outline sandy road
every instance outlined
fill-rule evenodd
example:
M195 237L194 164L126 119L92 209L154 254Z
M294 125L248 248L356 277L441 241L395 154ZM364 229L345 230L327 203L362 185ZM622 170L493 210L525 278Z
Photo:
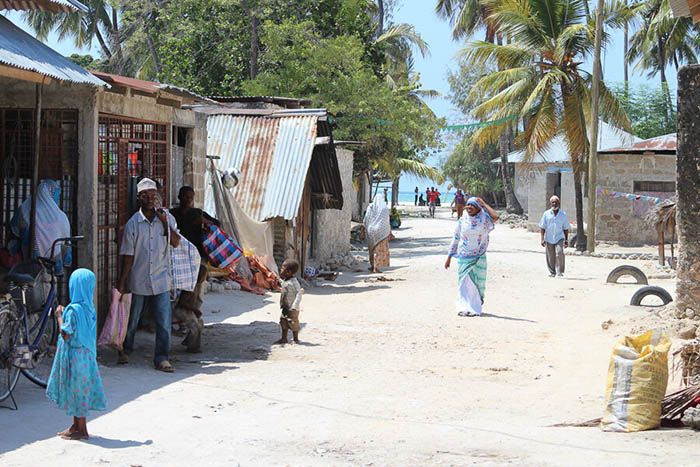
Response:
M89 418L90 442L62 442L52 435L67 424L67 418L47 401L40 390L23 381L17 392L19 412L0 411L0 464L7 465L213 465L685 465L698 464L695 433L688 430L662 430L633 434L607 434L596 428L550 428L550 424L600 417L603 407L604 380L612 345L628 328L629 321L648 312L626 306L635 285L604 285L606 273L623 261L568 256L566 277L549 279L538 235L498 225L489 247L485 317L464 319L455 314L456 268L443 270L445 252L455 224L443 211L437 219L407 218L391 248L392 268L384 274L394 282L365 282L376 275L344 273L337 281L308 290L302 304L302 346L270 347L278 337L278 294L260 297L238 291L206 296L204 354L185 354L174 340L176 374L156 373L150 366L153 336L140 335L137 358L127 367L114 366L115 355L107 350L100 355L110 411ZM599 324L608 319L625 324L604 331ZM672 281L656 279L653 283L672 290Z

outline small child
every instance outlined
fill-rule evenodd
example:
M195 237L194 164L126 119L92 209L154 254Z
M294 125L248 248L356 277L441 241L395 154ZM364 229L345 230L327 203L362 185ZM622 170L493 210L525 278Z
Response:
M283 280L280 281L281 289L280 306L282 310L280 318L280 322L282 333L281 339L274 343L285 345L288 341L288 329L292 330L294 343L300 344L298 338L300 327L299 318L300 308L300 303L304 292L295 276L299 269L299 264L296 260L288 259L283 262L280 275Z
M77 269L72 274L69 281L69 293L71 302L66 308L59 306L55 312L61 335L59 339L51 373L46 390L47 397L52 400L70 416L73 416L73 424L67 429L56 434L64 439L71 440L89 439L85 420L90 410L106 410L106 400L96 358L96 315L93 299L96 282L95 274L87 269Z

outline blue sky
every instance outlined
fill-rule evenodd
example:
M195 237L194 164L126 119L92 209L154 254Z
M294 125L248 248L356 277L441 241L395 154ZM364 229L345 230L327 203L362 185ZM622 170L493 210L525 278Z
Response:
M421 83L425 89L434 89L445 95L449 94L449 85L446 78L448 70L456 67L455 55L465 45L452 41L450 25L439 18L434 12L435 0L404 0L399 2L392 19L395 23L408 23L413 25L430 47L430 55L422 58L417 52L415 59L415 70L421 73ZM621 31L613 31L611 42L603 53L603 72L606 82L623 82L623 36ZM432 99L428 103L438 116L447 118L449 124L468 123L459 112L445 99ZM63 55L91 53L96 58L99 54L97 44L93 44L92 50L77 50L71 40L58 41L56 34L52 34L46 43ZM417 179L411 176L403 176L400 183L400 191L412 191L416 184L422 190L431 182ZM630 80L633 84L644 84L659 86L659 77L650 79L639 73L631 73ZM6 16L17 25L30 32L28 26L22 20L21 14L15 12L5 13ZM676 71L670 66L667 70L667 77L672 89L676 88ZM433 156L426 161L430 164L438 166L441 156ZM476 38L483 38L483 32L477 32ZM441 189L446 192L447 183ZM450 151L448 146L444 155ZM589 71L591 66L587 63Z

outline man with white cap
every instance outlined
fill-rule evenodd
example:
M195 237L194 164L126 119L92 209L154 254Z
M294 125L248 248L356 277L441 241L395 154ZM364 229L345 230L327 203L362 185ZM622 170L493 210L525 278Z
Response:
M128 363L128 355L133 349L135 335L141 314L145 306L149 306L153 312L156 325L154 364L157 370L168 372L175 371L168 360L172 325L171 316L170 295L171 283L170 246L177 247L180 241L175 218L160 207L160 199L156 182L148 178L144 178L137 185L138 198L141 208L128 221L124 230L120 251L123 261L123 267L119 285L119 292L132 292L132 303L127 334L124 343L124 351L120 352L118 362L122 364Z
M563 276L565 269L565 259L564 248L568 246L568 238L570 223L566 214L560 207L560 200L558 196L554 195L550 198L551 209L544 212L539 225L541 233L541 245L546 248L546 256L547 266L551 277L557 276Z

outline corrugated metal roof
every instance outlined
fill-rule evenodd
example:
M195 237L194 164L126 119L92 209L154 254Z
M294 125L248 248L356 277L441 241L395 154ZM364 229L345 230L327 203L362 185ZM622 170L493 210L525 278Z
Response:
M117 75L94 71L89 72L108 83L133 89L151 94L159 94L159 91L165 91L173 97L177 97L189 99L198 102L209 103L211 104L216 102L180 87L138 79Z
M612 126L600 120L599 125L598 149L624 145L641 141L641 139L631 134ZM530 163L567 163L571 161L567 145L564 136L558 135L545 150L535 155ZM525 153L524 149L508 153L508 160L512 163L522 163ZM500 162L500 158L495 158L490 162L495 163Z
M0 0L0 10L10 10L33 11L37 10L42 11L48 11L56 13L61 12L73 12L78 11L86 13L88 12L88 8L81 3L75 0Z
M105 86L105 83L76 64L58 53L16 26L5 17L0 16L0 63L13 67L38 73L58 80L100 86Z
M284 112L276 116L242 115L221 114L210 116L207 124L208 135L207 154L219 156L218 168L236 167L242 172L239 184L234 190L234 198L250 216L260 221L276 217L282 217L288 220L295 218L301 201L305 183L314 152L320 111L310 112L301 110ZM336 186L340 179L337 163L325 160L330 170L319 171L319 176L330 177L334 194L340 193L340 206L342 206L342 186ZM211 212L215 211L211 187L207 179L205 197L205 209Z
M651 151L658 152L670 152L675 153L676 149L676 133L669 134L645 140L629 145L601 150L600 153L618 153L641 152Z

